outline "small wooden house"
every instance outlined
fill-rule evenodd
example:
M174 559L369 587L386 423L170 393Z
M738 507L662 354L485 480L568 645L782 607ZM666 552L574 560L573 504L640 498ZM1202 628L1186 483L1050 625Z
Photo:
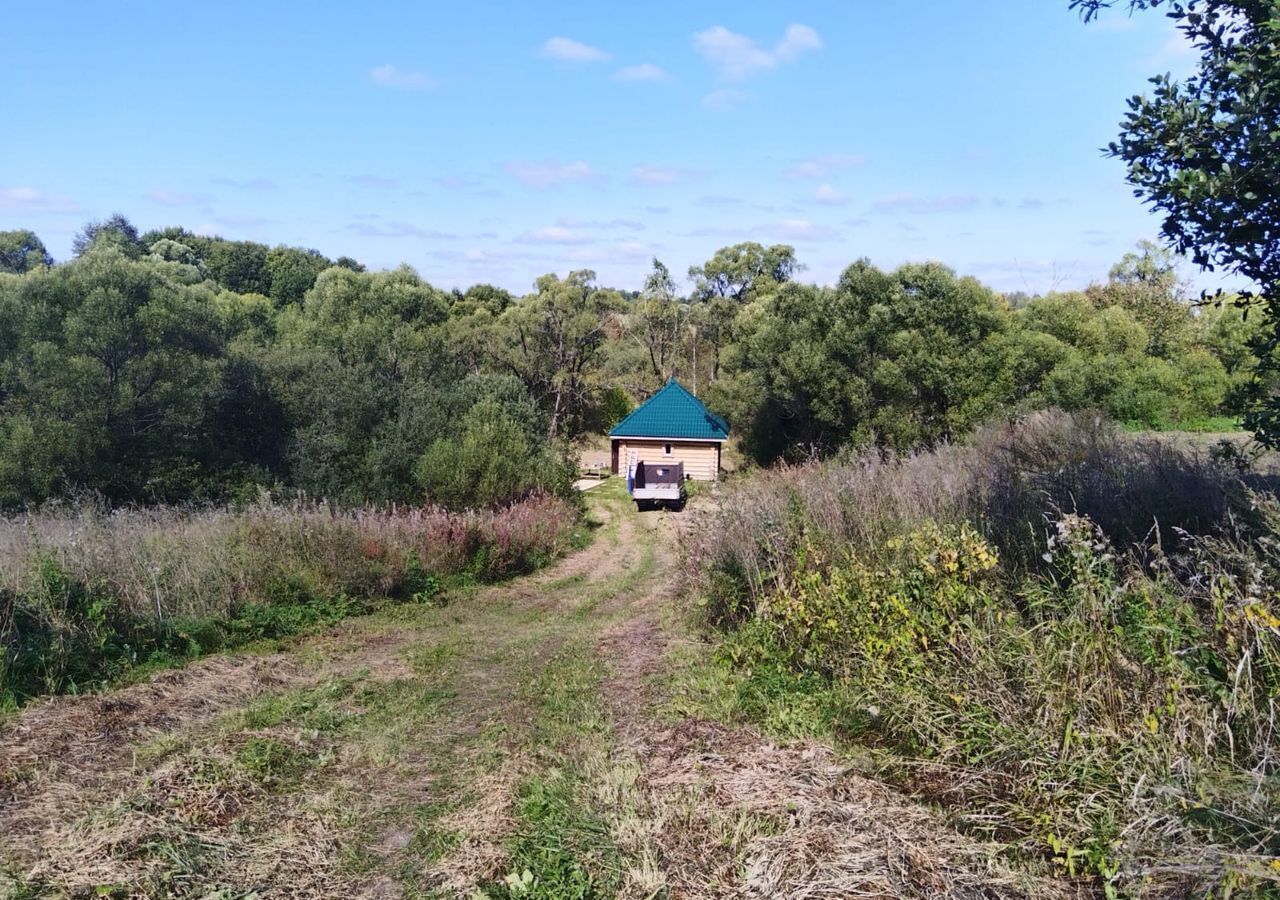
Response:
M702 402L673 378L669 382L610 431L612 472L625 475L628 466L643 461L647 466L682 463L684 473L696 481L716 481L720 472L722 447L729 434L729 425L724 419L709 411Z

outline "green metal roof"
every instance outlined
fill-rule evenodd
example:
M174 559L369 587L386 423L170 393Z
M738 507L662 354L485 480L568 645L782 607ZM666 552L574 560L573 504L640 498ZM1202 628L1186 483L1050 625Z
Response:
M666 385L616 425L610 432L610 437L633 437L717 440L725 440L729 433L729 425L724 419L712 413L690 392L672 378Z

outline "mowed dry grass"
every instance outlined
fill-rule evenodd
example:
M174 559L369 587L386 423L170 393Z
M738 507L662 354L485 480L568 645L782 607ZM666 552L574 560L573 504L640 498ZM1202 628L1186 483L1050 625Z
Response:
M285 652L213 658L101 696L54 699L33 705L0 726L0 896L230 897L632 897L1063 896L1066 886L1009 872L990 848L950 830L937 816L854 774L830 749L812 742L778 745L749 729L679 717L670 702L672 658L696 659L706 651L684 628L671 591L681 560L679 535L698 515L635 514L615 482L587 494L599 528L593 545L533 577L452 597L445 608L401 606L295 642Z

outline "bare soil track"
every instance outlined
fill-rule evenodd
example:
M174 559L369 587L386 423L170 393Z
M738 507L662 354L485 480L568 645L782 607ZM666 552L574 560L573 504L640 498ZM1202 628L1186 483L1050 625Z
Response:
M674 609L679 527L688 527L689 515L635 514L620 492L607 486L587 494L599 532L592 546L531 577L457 597L445 608L401 607L298 640L285 652L208 659L107 694L39 702L0 727L0 895L160 897L397 897L558 896L548 876L515 856L539 827L539 846L572 847L594 897L1067 897L1063 884L1015 875L985 846L946 827L937 815L848 770L830 748L808 742L779 746L747 728L670 717L664 710L671 645L691 641ZM531 822L523 797L550 784L560 785L586 827L562 836L545 830L577 826ZM504 887L504 878L527 875L524 888Z

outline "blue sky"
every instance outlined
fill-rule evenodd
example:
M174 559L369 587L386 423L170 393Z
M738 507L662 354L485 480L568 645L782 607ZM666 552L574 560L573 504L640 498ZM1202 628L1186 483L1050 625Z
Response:
M908 260L938 259L1001 290L1040 291L1086 285L1159 225L1125 186L1122 165L1098 150L1115 136L1126 98L1158 71L1186 72L1192 60L1163 16L1117 13L1086 27L1062 0L775 3L365 3L82 4L51 1L40 8L48 27L28 40L9 40L0 59L0 77L11 87L0 149L0 228L32 227L61 259L82 222L121 210L143 228L175 224L230 237L302 245L384 267L406 262L443 288L487 281L522 293L543 272L591 267L605 284L637 288L655 255L680 274L721 246L743 240L795 244L809 280L827 284L859 256L889 268Z

